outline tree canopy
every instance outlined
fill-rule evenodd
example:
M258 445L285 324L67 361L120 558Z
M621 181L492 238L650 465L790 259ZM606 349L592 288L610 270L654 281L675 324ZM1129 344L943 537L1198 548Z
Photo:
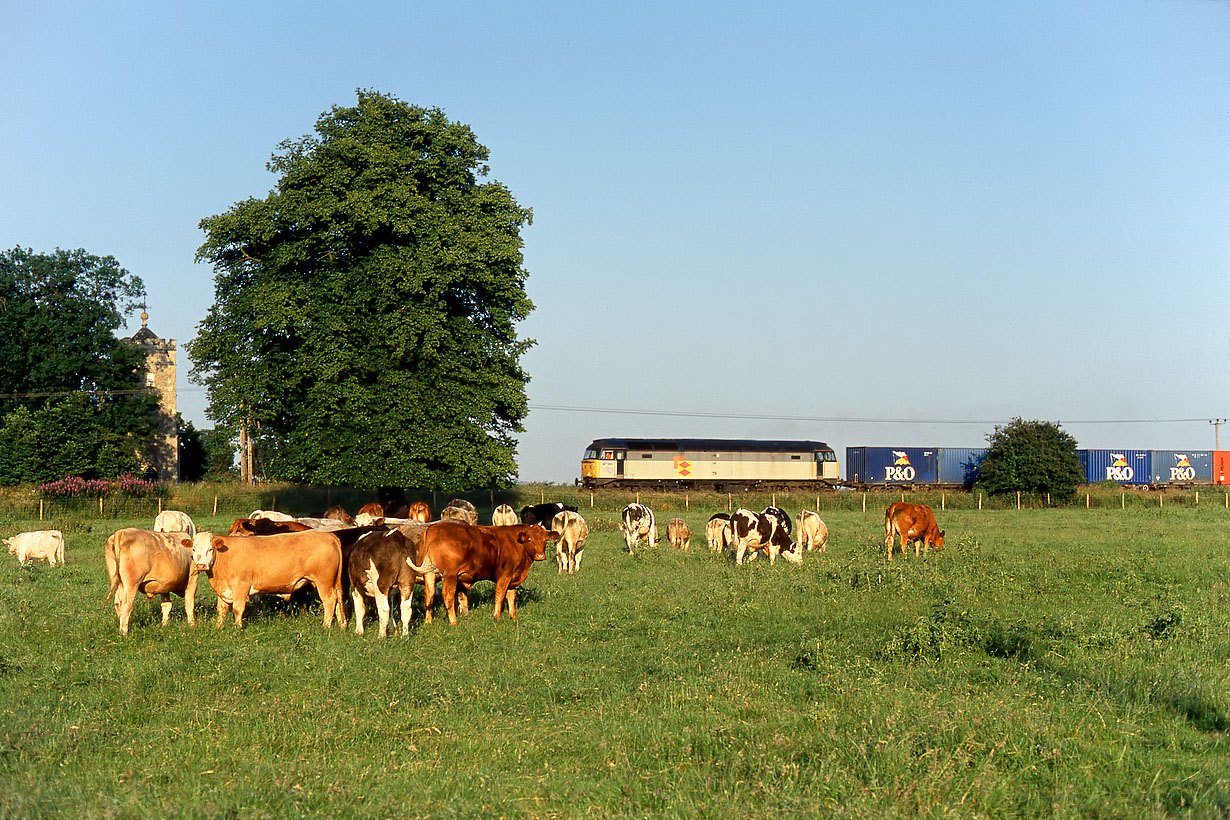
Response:
M151 414L157 406L157 396L143 387L144 355L135 344L114 334L123 325L123 313L136 307L145 294L141 280L119 266L113 257L98 257L83 250L37 253L29 249L15 248L0 255L0 484L52 480L70 476L108 478L135 470L154 428Z
M1021 491L1041 494L1050 493L1059 498L1069 498L1086 477L1078 454L1076 440L1056 423L1033 420L1027 421L1018 417L1006 425L998 425L988 437L989 449L979 469L975 487L993 494Z
M355 107L334 107L318 119L314 135L282 142L267 167L280 179L265 199L250 198L200 223L207 236L197 258L215 265L215 301L188 347L194 378L208 387L210 415L220 428L250 431L265 475L272 478L365 486L394 485L457 489L510 482L516 474L513 438L527 412L526 375L518 360L533 342L517 338L515 325L534 307L526 295L520 230L532 217L500 182L486 181L488 152L466 125L449 121L440 109L413 106L379 92L359 90Z

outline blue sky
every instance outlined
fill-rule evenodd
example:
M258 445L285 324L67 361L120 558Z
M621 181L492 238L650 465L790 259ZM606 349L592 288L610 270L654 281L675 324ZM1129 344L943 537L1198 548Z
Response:
M532 411L518 447L522 478L571 482L589 440L622 435L813 438L835 445L981 446L993 424L1019 416L1059 421L1086 447L1212 448L1214 416L1230 416L1230 47L1230 3L1208 0L994 3L503 3L67 3L7 4L0 53L0 247L77 248L113 256L147 283L151 329L183 345L213 302L213 273L194 261L201 219L274 187L265 165L280 141L305 135L329 106L352 104L356 88L373 88L468 123L491 152L491 170L536 217L524 234L530 296L538 307L521 329L538 344L525 358ZM189 383L181 355L180 408L198 426L208 427L203 390Z

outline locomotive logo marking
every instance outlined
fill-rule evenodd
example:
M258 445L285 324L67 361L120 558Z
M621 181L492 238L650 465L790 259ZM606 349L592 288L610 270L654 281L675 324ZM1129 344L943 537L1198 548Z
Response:
M1171 481L1190 481L1196 479L1196 472L1194 467L1186 455L1175 453L1177 464L1170 468Z
M910 463L908 455L905 451L892 450L894 458L893 464L885 467L885 482L909 482L914 480L916 476L916 470Z
M692 473L692 463L683 456L676 456L674 459L674 465L679 477L690 477Z
M1128 465L1124 454L1111 452L1111 456L1113 460L1111 465L1106 468L1106 476L1108 480L1123 482L1131 482L1134 476L1134 471L1132 467Z

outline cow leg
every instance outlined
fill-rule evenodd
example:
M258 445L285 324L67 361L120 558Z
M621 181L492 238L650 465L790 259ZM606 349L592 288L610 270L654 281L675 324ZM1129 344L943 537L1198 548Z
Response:
M217 610L216 627L221 628L225 621L226 616L230 608L230 604L219 595L217 599Z
M401 596L400 609L402 632L402 636L408 636L409 632L409 625L412 615L412 597L414 585L412 581L411 583L400 586Z
M435 594L435 574L424 574L424 599L425 623L430 625L433 620L431 610Z
M379 636L384 639L387 635L387 630L390 617L390 605L387 591L383 593L378 593L375 597L375 602L378 614L379 624Z
M446 574L443 580L442 593L447 614L450 624L455 625L458 623L457 614L457 587L458 583L456 575Z
M127 636L136 593L135 587L131 589L125 584L118 589L115 601L115 608L117 613L121 635Z
M737 565L742 565L746 554L746 544L741 539L736 546L736 561Z
M460 584L457 590L456 596L457 602L457 611L462 615L467 615L469 611L468 594L469 584Z
M364 597L355 584L352 584L351 591L354 613L355 631L356 635L360 635L364 634L365 605Z
M507 599L510 619L517 620L515 601L516 591L517 589L513 588L508 590L507 595Z
M496 582L495 596L494 619L498 621L501 616L501 612L505 598L510 593L509 586L509 579L503 578ZM510 616L513 610L510 596Z
M565 549L562 541L556 543L556 554L558 574L562 574L568 565L568 562Z
M196 571L191 571L184 593L184 602L186 613L187 621L190 626L195 626L195 595L199 576Z
M162 617L161 624L164 625L168 622L171 614L172 606L171 597L169 593L160 593L161 605L161 609Z
M235 624L237 628L243 628L243 617L248 599L248 593L245 589L243 592L235 595L235 599L231 605L234 616Z
M574 572L579 571L581 561L584 551L583 547L575 553L573 560L573 564L572 571Z

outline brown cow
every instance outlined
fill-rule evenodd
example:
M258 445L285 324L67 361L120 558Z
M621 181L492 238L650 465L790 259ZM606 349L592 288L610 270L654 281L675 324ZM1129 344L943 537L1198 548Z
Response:
M279 521L261 517L255 518L239 518L235 520L228 530L227 535L231 536L240 535L272 535L276 534L307 531L313 528L305 524L293 520L287 521Z
M335 505L326 510L320 518L336 520L348 525L353 525L355 522L353 517L349 515L343 506L339 505Z
M166 533L127 528L113 533L105 543L104 556L110 584L105 600L115 594L114 603L121 633L127 637L132 610L138 593L143 593L152 599L156 594L161 597L162 624L167 624L172 606L170 593L183 596L189 625L195 624L194 600L198 577L193 567L191 552L183 545L188 542L185 533Z
M928 547L937 550L944 546L944 532L939 530L932 510L929 506L896 501L887 508L885 516L885 544L887 548L889 561L893 559L895 536L900 535L900 547L904 558L907 554L905 549L912 540L915 545L916 557L920 556L920 541L923 556Z
M406 517L411 521L422 522L426 523L432 521L432 514L430 506L422 501L415 501L409 506Z
M385 516L385 512L382 505L378 503L372 502L362 506L356 514L353 521L359 526L368 525L380 522Z
M355 543L348 558L347 567L354 610L355 632L360 635L364 633L365 599L373 600L377 609L380 638L386 637L390 613L390 593L394 588L399 591L402 634L409 635L409 623L412 613L412 591L419 576L408 563L415 558L419 549L425 527L417 523L399 530L368 532Z
M206 574L217 596L217 626L222 627L229 608L233 607L236 626L240 628L249 595L253 593L274 594L289 600L290 594L309 583L317 590L324 608L324 627L331 627L335 614L343 630L346 624L341 591L342 565L342 549L339 537L331 532L312 530L264 536L216 536L208 532L199 532L191 542L193 563L197 570Z
M506 599L510 617L516 620L515 591L526 578L533 563L546 559L545 545L548 540L557 540L560 535L535 525L517 525L497 527L478 526L452 521L440 521L428 527L419 554L419 564L411 567L424 575L426 622L432 623L431 606L434 596L435 575L443 576L442 592L450 624L457 624L458 584L466 591L477 580L491 580L496 584L494 618L498 621Z
M690 545L690 539L692 534L690 528L685 521L681 518L676 517L669 520L667 527L668 542L674 547L683 550L687 550Z

